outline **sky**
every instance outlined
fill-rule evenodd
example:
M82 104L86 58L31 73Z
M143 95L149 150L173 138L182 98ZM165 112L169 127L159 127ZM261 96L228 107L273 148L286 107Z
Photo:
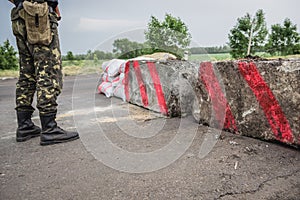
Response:
M61 49L64 56L69 50L76 54L83 54L90 50L95 50L112 51L112 41L119 38L128 38L133 41L144 42L144 31L147 27L151 16L154 16L160 20L163 20L166 13L170 14L175 17L179 17L187 26L192 36L192 41L191 46L218 46L225 45L228 41L228 32L237 24L237 18L245 16L248 12L252 17L258 9L263 9L269 30L271 25L279 23L282 24L285 18L289 18L297 27L298 32L300 32L300 0L197 0L112 0L89 0L85 1L79 0L67 0L63 1L59 1L60 11L62 15L62 19L59 25L59 29ZM11 31L10 12L14 5L6 0L0 0L0 43L2 44L7 38L15 48L15 39Z

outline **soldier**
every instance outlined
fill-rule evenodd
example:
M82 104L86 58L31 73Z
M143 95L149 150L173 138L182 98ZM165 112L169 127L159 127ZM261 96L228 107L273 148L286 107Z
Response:
M57 103L57 98L62 89L62 75L61 54L59 44L58 32L57 28L60 17L58 10L58 0L8 0L16 5L11 12L11 17L13 33L15 35L19 53L20 72L18 81L16 85L16 109L18 125L16 133L16 138L17 142L22 142L34 137L40 136L40 145L47 145L71 141L79 138L78 133L66 131L60 128L56 123ZM35 109L32 107L33 97L37 91L37 106L39 113L42 129L32 123L31 116Z

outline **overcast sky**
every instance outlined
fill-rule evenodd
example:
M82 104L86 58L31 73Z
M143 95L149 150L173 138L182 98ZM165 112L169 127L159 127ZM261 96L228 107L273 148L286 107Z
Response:
M62 51L65 55L67 51L71 51L76 54L81 53L85 53L89 50L99 49L107 51L111 50L111 43L114 39L127 37L132 40L142 41L144 37L143 32L147 27L151 14L162 21L166 13L168 13L175 17L180 17L188 27L192 36L193 46L217 46L227 44L229 31L236 23L238 17L243 17L247 12L253 15L259 8L264 10L268 29L273 24L278 23L282 24L285 18L290 18L292 22L297 24L298 33L300 29L300 0L197 0L126 0L89 0L85 1L79 0L66 0L60 2L60 8L62 15L62 20L59 26L60 39ZM7 38L15 47L15 39L12 35L10 17L10 11L13 5L6 0L0 0L0 43L2 44Z

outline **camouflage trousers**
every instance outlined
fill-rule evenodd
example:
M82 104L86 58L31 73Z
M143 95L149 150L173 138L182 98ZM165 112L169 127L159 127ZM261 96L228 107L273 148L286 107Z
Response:
M34 109L32 105L35 92L37 93L37 107L41 115L57 112L57 98L61 92L62 88L62 75L61 54L59 44L58 32L57 28L58 24L56 15L51 13L49 14L51 26L52 40L49 45L33 45L28 43L25 22L19 15L19 11L17 8L13 8L11 12L11 17L13 33L16 37L16 41L19 53L19 62L20 68L18 81L16 85L16 111L29 111L33 113Z

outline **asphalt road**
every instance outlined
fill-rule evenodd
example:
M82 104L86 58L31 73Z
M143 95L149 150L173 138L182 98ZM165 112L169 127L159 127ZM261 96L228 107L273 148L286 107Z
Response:
M300 151L290 147L223 132L219 136L215 145L207 140L208 133L215 134L218 130L210 130L204 126L199 126L189 117L167 119L159 115L122 102L114 98L110 99L98 94L96 90L98 75L85 75L87 76L66 77L64 83L64 89L62 94L59 98L59 109L57 120L60 126L66 129L79 131L81 139L69 143L47 146L39 146L39 138L35 138L23 143L15 143L16 118L14 108L14 94L16 79L0 81L0 102L1 110L0 123L1 127L0 136L0 199L81 199L215 199L300 199ZM201 157L201 146L207 150L212 149L207 155ZM38 114L36 110L33 118L34 122L39 125Z

